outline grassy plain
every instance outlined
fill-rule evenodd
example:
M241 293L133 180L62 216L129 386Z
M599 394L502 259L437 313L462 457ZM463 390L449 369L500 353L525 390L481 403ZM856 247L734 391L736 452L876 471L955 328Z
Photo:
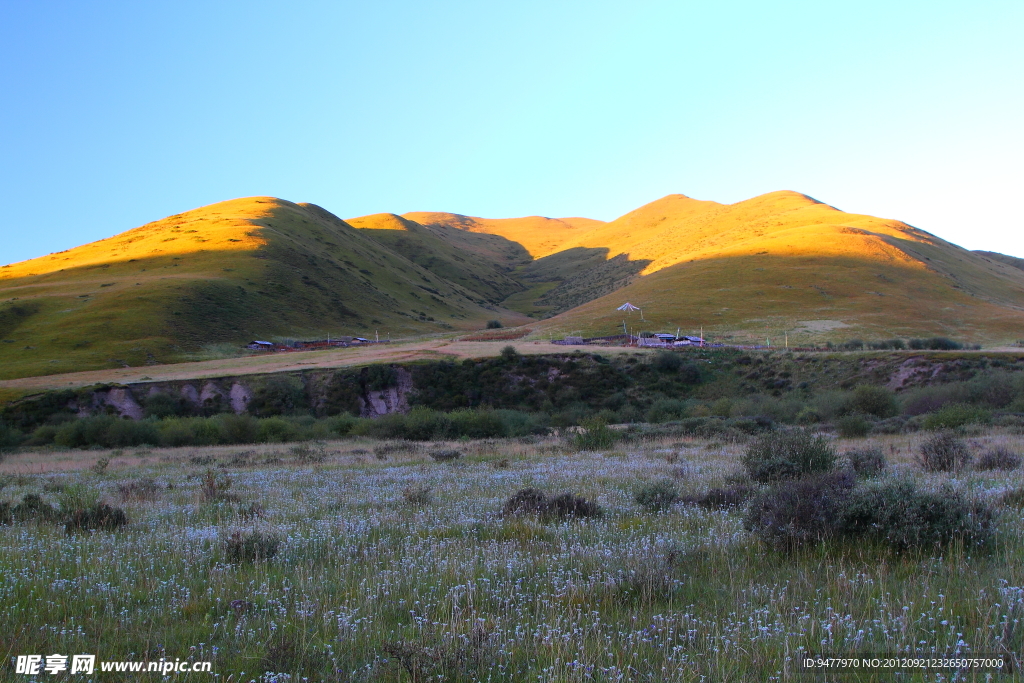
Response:
M576 453L564 438L535 438L417 445L356 439L319 444L187 449L19 453L0 463L1 499L16 500L30 492L57 501L63 488L80 483L127 510L131 522L120 531L70 535L49 523L23 523L0 527L0 648L6 653L96 653L103 660L176 658L213 661L213 671L226 681L768 681L772 680L927 681L1021 680L1019 675L858 673L836 679L801 674L795 660L803 652L1021 652L1024 632L1024 520L1019 509L1003 506L993 547L900 554L875 546L834 544L787 554L767 548L743 529L740 513L677 505L662 513L646 513L632 501L639 484L666 478L693 494L721 484L740 468L741 445L690 438L627 442L602 452ZM895 470L933 489L948 483L992 501L1024 483L1021 471L924 474L911 463L922 436L915 434L837 442L838 448L881 446ZM600 503L605 515L595 520L555 522L498 515L504 500L528 485L552 493L570 491ZM234 562L226 552L231 533L257 531L282 541L275 556L265 562ZM1000 444L1021 452L1024 437L993 431L971 438L973 450ZM201 483L211 470L230 485L214 497L201 494ZM461 449L465 457L442 464L429 458L431 448ZM157 483L145 497L135 497L125 485L148 476ZM106 456L111 462L101 475L87 469ZM178 674L174 680L200 680L199 675Z

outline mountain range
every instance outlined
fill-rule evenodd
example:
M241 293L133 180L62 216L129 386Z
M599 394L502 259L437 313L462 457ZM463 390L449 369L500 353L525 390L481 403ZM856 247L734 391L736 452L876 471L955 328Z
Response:
M1010 343L1024 336L1024 260L991 252L971 252L899 221L847 213L799 193L783 191L728 205L670 194L610 222L581 218L486 219L450 213L377 214L344 220L315 205L261 196L230 200L166 218L93 243L0 268L0 378L170 362L234 353L251 339L321 338L346 334L395 338L476 330L496 319L506 326L527 325L534 338L574 333L595 336L630 330L699 332L726 341L808 344L826 340L944 335L986 345ZM643 312L626 314L615 309L629 300Z

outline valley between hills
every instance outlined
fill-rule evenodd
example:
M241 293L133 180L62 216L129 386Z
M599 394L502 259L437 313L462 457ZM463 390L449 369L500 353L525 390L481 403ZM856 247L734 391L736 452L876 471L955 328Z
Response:
M505 327L520 327L526 342L571 334L612 335L623 329L696 333L727 343L763 343L766 338L801 346L841 340L945 336L988 347L1012 344L1024 335L1024 261L997 253L969 251L899 221L845 212L798 193L786 190L727 205L670 194L608 223L580 217L487 219L448 213L377 214L344 220L315 205L261 196L230 200L169 217L90 244L0 268L0 379L210 360L241 355L243 345L254 339L284 340L349 335L407 340L451 339L498 321ZM643 315L615 310L627 300L642 309Z

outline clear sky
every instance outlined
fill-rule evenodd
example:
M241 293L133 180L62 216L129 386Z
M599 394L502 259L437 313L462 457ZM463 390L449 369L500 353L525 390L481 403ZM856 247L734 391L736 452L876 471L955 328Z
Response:
M346 1L302 2L0 0L0 263L14 262L90 242L184 210L239 196L266 195L316 203L345 218L379 212L448 211L488 217L583 216L609 220L671 192L729 203L783 188L800 191L844 210L900 219L968 248L996 250L1024 257L1024 220L1018 206L1024 184L1024 1L807 1L803 2L571 1L460 2Z

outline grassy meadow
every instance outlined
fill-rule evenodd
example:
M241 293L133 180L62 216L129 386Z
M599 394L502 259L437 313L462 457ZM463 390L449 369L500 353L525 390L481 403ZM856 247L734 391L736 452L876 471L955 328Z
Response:
M899 551L881 543L838 539L789 549L772 547L744 527L744 508L700 505L709 489L743 482L744 442L669 435L637 435L582 451L587 433L568 430L562 435L444 442L381 441L362 437L294 444L105 450L22 450L0 462L0 501L15 503L33 494L56 509L98 499L125 510L128 523L114 530L72 531L41 516L0 526L0 646L5 654L95 653L102 660L210 659L218 681L883 681L1020 680L1020 674L890 672L827 676L799 672L801 653L1020 653L1024 635L1024 520L1021 510L1022 469L926 472L914 462L928 432L830 440L838 453L877 446L890 463L880 480L908 478L924 490L942 492L946 484L996 509L991 540L982 548L963 544ZM531 487L550 495L570 492L600 505L603 515L583 518L501 513L511 495ZM976 429L964 441L975 456L996 447L1024 452L1024 437L1003 428ZM661 506L637 504L637 493L657 482L679 494ZM3 680L33 680L4 663ZM173 680L209 680L209 674L182 674ZM109 674L109 680L135 680L126 674Z

